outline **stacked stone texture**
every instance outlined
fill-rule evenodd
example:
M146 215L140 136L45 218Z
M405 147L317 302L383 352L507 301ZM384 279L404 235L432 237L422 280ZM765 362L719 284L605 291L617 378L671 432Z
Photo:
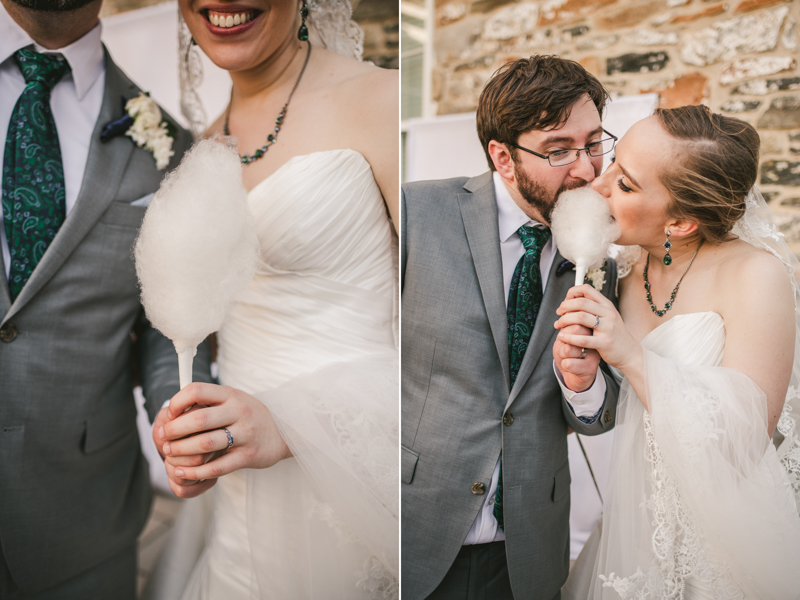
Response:
M762 139L759 185L773 209L779 227L796 253L800 254L800 44L798 40L800 0L733 0L724 3L702 0L548 0L534 1L484 0L437 0L433 97L439 114L475 111L480 91L488 77L505 62L537 53L555 54L577 61L599 78L614 96L658 92L660 107L671 107L703 103L713 110L739 118L755 125Z

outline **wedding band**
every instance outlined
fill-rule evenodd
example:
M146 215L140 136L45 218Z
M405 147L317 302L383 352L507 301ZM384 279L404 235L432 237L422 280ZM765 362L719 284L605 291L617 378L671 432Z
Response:
M593 328L593 329L597 329L599 327L600 321L600 317L598 316L596 316L596 322Z
M234 439L232 435L228 429L227 428L223 428L223 429L227 436L228 440L228 445L226 449L226 451L230 450L234 445Z
M587 353L587 352L586 348L582 348L581 356L578 358L583 359L586 357Z

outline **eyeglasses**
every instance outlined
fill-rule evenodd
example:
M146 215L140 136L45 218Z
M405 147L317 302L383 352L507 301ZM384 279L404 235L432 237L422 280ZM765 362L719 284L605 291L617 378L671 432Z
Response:
M618 138L603 128L603 132L611 137L596 141L583 148L573 148L554 151L546 155L540 154L531 150L512 143L508 143L513 147L524 151L543 159L547 159L551 166L555 167L568 165L578 160L580 152L586 150L589 156L597 157L608 153L613 149Z

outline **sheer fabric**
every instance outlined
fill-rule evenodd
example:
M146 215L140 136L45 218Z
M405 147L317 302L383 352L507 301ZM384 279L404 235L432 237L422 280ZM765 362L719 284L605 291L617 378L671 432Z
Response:
M204 546L182 599L224 598L230 600L249 598L345 599L398 598L398 423L399 367L392 322L397 278L392 258L393 236L384 203L367 161L354 150L336 150L295 157L250 192L249 199L261 245L262 263L243 296L237 301L218 335L220 382L254 394L269 408L294 456L267 469L241 471L221 478L210 493L189 503L207 506L210 516ZM201 508L188 508L198 516L183 518L176 529L193 530L203 526ZM198 552L173 541L173 552L198 556Z
M674 316L644 338L646 382L650 412L646 412L627 381L623 381L618 407L612 469L603 516L603 534L593 576L590 598L702 598L704 594L717 598L792 598L800 587L800 572L796 569L800 548L800 521L789 480L767 435L766 398L759 388L739 371L720 367L725 340L724 323L718 314L710 312Z

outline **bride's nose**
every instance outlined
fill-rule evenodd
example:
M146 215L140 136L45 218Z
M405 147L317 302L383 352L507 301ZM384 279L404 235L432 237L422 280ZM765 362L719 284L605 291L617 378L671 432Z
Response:
M610 197L609 176L609 170L607 169L606 171L594 179L590 184L593 189L608 199Z

